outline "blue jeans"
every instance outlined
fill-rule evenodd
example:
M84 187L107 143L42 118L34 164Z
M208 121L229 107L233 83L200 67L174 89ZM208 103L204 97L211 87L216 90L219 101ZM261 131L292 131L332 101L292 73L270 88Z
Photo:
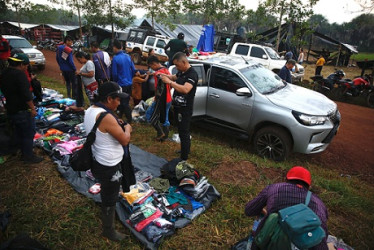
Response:
M151 106L146 110L146 117L147 121L149 121L151 117L153 112L154 112L156 102L152 102ZM171 105L171 102L167 103L166 104L166 110L165 123L164 121L163 126L170 126L169 117L170 116L168 116Z
M22 156L27 158L33 156L33 142L34 136L36 132L35 125L35 119L32 117L30 112L26 111L21 111L15 114L9 115L9 118L12 124L13 130L13 140L17 147L21 149Z

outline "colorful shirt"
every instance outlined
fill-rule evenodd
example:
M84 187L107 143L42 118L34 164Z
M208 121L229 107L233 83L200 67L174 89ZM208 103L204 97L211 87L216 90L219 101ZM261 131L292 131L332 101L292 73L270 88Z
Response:
M272 213L277 212L281 209L301 203L304 203L308 190L301 186L289 183L277 183L268 186L261 191L260 194L251 201L246 204L245 211L246 216L257 216L261 215L262 209L266 207L268 216ZM313 193L309 205L309 206L316 214L320 219L322 224L322 228L325 230L326 236L320 244L310 249L317 250L328 249L326 241L328 235L327 226L327 222L328 216L327 209L323 202ZM265 217L261 222L256 232L260 231L267 217ZM252 249L258 249L253 244Z
M316 63L316 66L323 66L325 63L325 59L322 57L318 59Z

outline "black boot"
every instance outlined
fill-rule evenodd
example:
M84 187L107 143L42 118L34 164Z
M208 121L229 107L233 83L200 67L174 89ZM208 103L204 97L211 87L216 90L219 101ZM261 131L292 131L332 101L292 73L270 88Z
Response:
M161 141L162 139L165 135L163 131L162 127L158 121L156 124L152 124L156 131L157 131L157 135L156 139L157 141Z
M112 241L119 241L124 240L126 236L124 234L120 233L115 230L115 206L109 207L103 207L102 205L102 224L103 230L102 235Z
M168 139L169 131L169 126L163 126L163 130L162 128L164 135L162 138L163 141Z

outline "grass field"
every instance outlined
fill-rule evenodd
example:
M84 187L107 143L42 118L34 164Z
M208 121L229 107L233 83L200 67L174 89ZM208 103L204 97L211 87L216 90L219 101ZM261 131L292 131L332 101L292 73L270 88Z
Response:
M253 154L246 141L239 140L223 133L211 132L199 126L192 125L192 144L190 162L221 192L222 198L214 203L211 208L185 228L177 230L176 234L161 243L161 249L228 249L236 242L247 235L254 218L244 217L244 205L268 184L284 180L286 171L294 165L303 165L311 170L313 178L313 190L328 206L329 215L328 227L331 234L341 238L356 249L373 249L374 245L374 198L374 185L361 181L356 177L342 177L340 173L308 161L300 162L295 156L291 156L286 162L276 163L259 157ZM50 249L143 249L143 247L132 234L117 221L117 227L128 236L122 243L107 242L100 237L99 205L74 191L58 172L53 162L44 154L45 160L42 164L31 166L25 165L14 157L8 158L6 162L0 166L0 212L9 209L12 214L12 220L6 233L0 233L1 242L11 238L24 231ZM169 160L176 157L175 151L179 149L179 145L170 141L159 143L154 142L155 130L148 125L142 124L134 124L131 142L143 149ZM40 76L43 87L49 87L66 94L64 86L51 79ZM172 128L171 134L176 131ZM39 149L39 154L43 154Z
M356 61L373 60L374 60L374 53L368 53L362 52L361 54L361 52L357 54L353 54L350 58Z

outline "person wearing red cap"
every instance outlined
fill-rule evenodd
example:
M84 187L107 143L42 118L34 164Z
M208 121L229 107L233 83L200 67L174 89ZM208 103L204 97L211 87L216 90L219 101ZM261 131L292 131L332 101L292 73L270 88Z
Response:
M310 188L312 181L310 172L302 166L295 166L288 171L286 178L286 182L272 184L264 188L256 198L246 204L245 209L245 214L248 216L255 216L266 215L260 223L256 231L254 236L256 236L263 226L267 218L267 216L284 208L295 205L300 203L304 203L307 193ZM327 225L328 215L327 209L325 205L318 196L313 193L308 207L313 210L320 219L322 224L321 225L325 232L326 236L321 243L310 249L317 250L328 249L326 240L328 235ZM258 249L254 241L251 249Z

